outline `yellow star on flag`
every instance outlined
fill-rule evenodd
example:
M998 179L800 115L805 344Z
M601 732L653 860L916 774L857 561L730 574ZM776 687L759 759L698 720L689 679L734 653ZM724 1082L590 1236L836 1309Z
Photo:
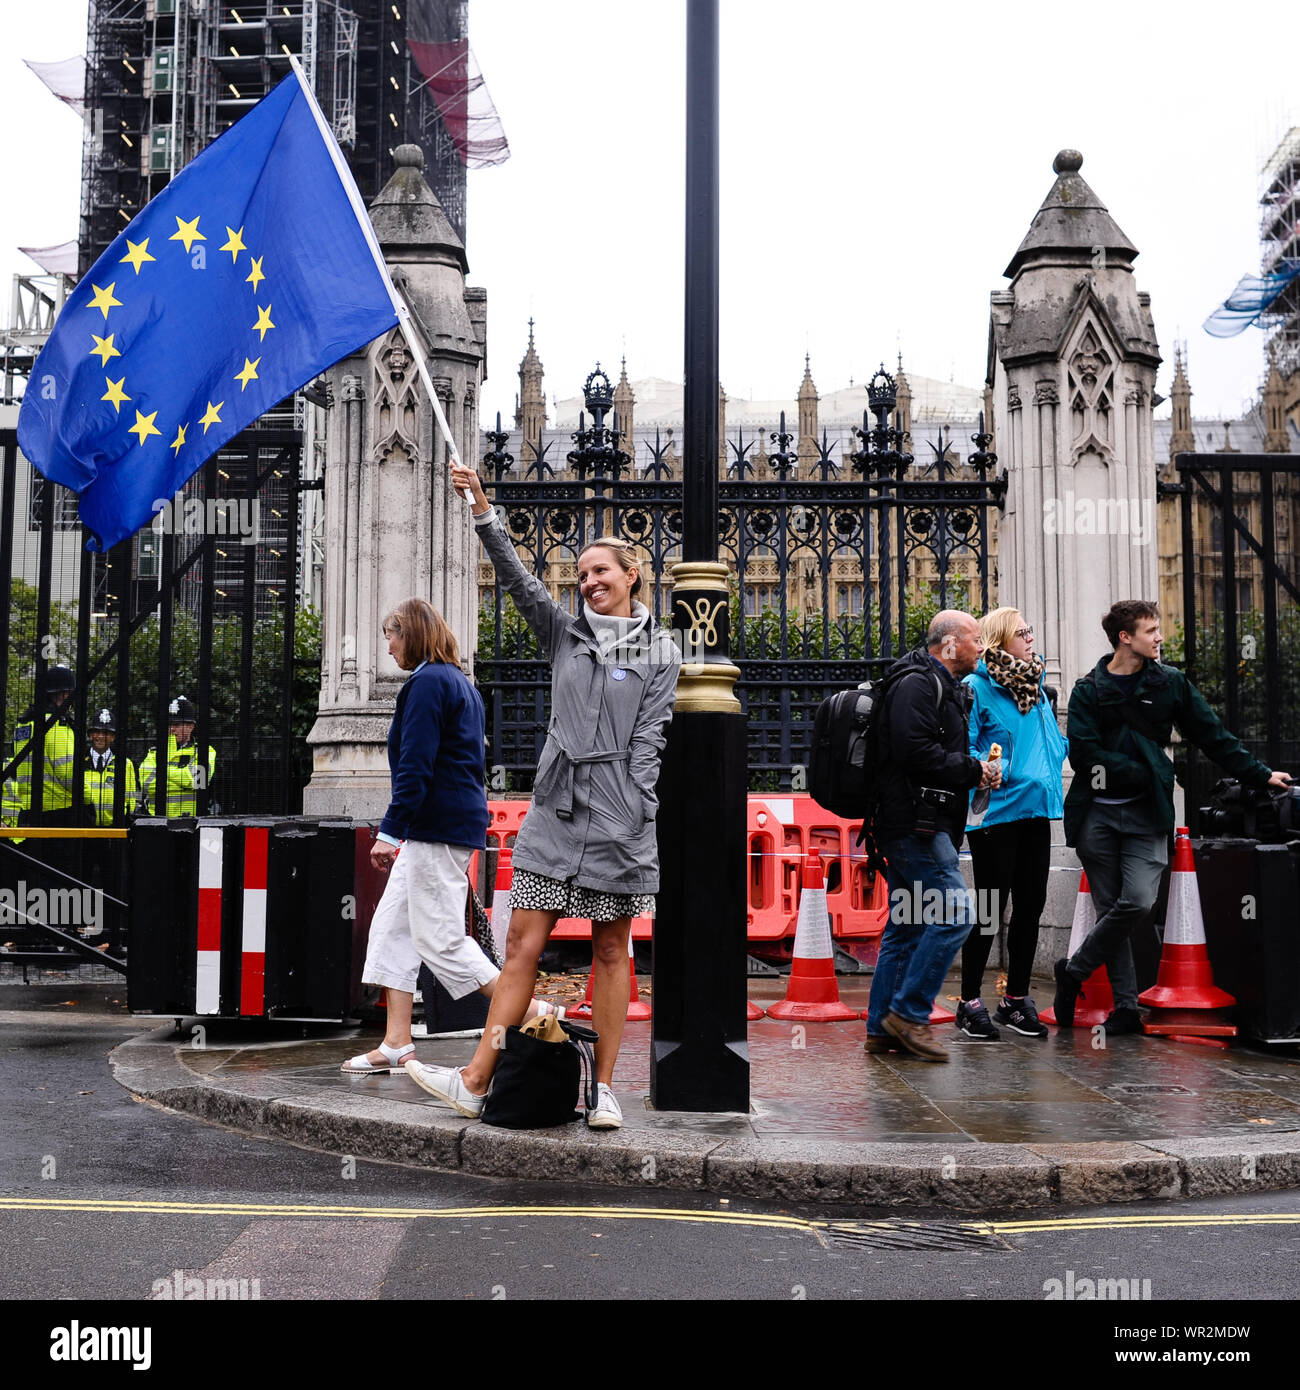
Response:
M173 448L174 456L179 453L179 448L186 443L186 426L181 424L178 428L177 435L169 447Z
M276 327L270 318L271 305L269 304L264 308L259 305L259 318L250 331L260 331L260 341L264 341L266 330Z
M250 254L250 259L252 268L249 275L246 278L246 282L252 282L255 293L262 279L266 278L262 270L263 257L252 258Z
M136 415L136 423L130 428L129 432L138 434L140 444L142 448L148 435L160 435L161 433L153 424L158 412L156 411L145 417L137 408Z
M224 401L214 405L209 401L205 412L200 421L203 425L205 435L212 424L221 423L219 412L224 406Z
M247 249L242 241L242 227L237 231L227 226L228 240L220 249L224 251L230 251L232 255L232 264L236 262L239 252Z
M116 413L120 414L120 405L133 399L124 393L124 377L115 382L106 377L106 384L108 389L100 400L112 402Z
M241 392L246 389L247 384L252 380L257 379L257 373L256 368L260 362L260 358L252 360L245 358L244 369L234 377L241 383Z
M90 355L99 355L102 367L112 357L122 355L114 346L115 334L111 334L104 338L91 334L95 345L91 350Z
M111 282L105 289L92 284L93 296L91 301L86 307L93 309L97 308L102 310L104 318L107 319L109 311L112 307L121 307L121 302L114 297L115 282Z
M147 237L140 243L135 243L127 239L128 253L119 260L124 263L130 263L138 276L143 262L156 260L156 258L147 252L148 239Z
M200 219L197 215L191 222L186 222L177 215L178 230L168 239L182 241L188 254L193 242L206 240L205 236L198 231L198 223Z

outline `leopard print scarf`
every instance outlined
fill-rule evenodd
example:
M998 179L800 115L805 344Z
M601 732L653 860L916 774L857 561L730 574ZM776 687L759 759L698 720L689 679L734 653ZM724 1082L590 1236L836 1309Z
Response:
M1045 665L1042 657L1036 655L1028 662L1015 657L1000 647L990 647L985 650L984 659L989 676L1011 695L1022 714L1028 713L1038 703L1040 696L1040 683Z

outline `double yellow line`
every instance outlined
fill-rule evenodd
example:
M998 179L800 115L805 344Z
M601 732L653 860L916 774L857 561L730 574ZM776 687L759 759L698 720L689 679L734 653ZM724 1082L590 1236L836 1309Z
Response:
M209 1216L241 1216L251 1218L330 1217L342 1219L453 1220L466 1221L526 1217L576 1218L590 1220L660 1221L803 1231L821 1237L838 1232L859 1234L875 1230L895 1232L910 1226L922 1231L936 1224L954 1224L972 1234L1005 1236L1056 1231L1300 1224L1300 1212L1224 1214L1106 1215L988 1222L973 1219L950 1223L897 1218L872 1221L811 1220L788 1215L735 1212L720 1210L593 1206L508 1205L443 1208L292 1203L233 1203L31 1197L0 1197L0 1211L42 1211Z

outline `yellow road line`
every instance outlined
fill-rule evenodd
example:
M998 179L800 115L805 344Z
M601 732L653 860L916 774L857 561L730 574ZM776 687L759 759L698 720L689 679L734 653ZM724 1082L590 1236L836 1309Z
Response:
M289 1203L240 1203L24 1197L0 1197L0 1211L50 1211L209 1216L400 1219L477 1220L512 1217L556 1217L595 1220L648 1220L798 1230L812 1233L859 1232L871 1230L927 1229L942 1222L901 1217L871 1221L813 1220L786 1215L694 1209L581 1206L512 1205L445 1208ZM1010 1235L1036 1232L1130 1229L1188 1228L1218 1226L1300 1225L1300 1212L1186 1215L1136 1215L1033 1219L1022 1221L962 1221L955 1224L975 1234Z
M1241 1225L1300 1224L1300 1212L1292 1213L1262 1213L1193 1215L1128 1215L1047 1219L1013 1222L969 1223L990 1233L1007 1234L1048 1230L1188 1227Z
M496 1206L460 1208L386 1207L297 1204L250 1204L148 1201L144 1200L77 1199L0 1197L0 1210L96 1211L147 1214L265 1216L297 1216L399 1219L481 1219L489 1217L542 1216L592 1219L659 1220L713 1224L733 1224L804 1230L824 1229L828 1223L787 1216L704 1210L565 1206Z

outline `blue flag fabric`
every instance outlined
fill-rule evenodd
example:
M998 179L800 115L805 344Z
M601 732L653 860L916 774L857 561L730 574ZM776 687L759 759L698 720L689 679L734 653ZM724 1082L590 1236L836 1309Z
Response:
M299 79L290 73L253 109L191 162L124 230L70 295L30 376L18 423L19 448L44 476L79 492L81 519L92 534L91 549L104 549L133 534L180 489L202 463L254 420L326 368L398 323L386 273L381 271L344 179Z

